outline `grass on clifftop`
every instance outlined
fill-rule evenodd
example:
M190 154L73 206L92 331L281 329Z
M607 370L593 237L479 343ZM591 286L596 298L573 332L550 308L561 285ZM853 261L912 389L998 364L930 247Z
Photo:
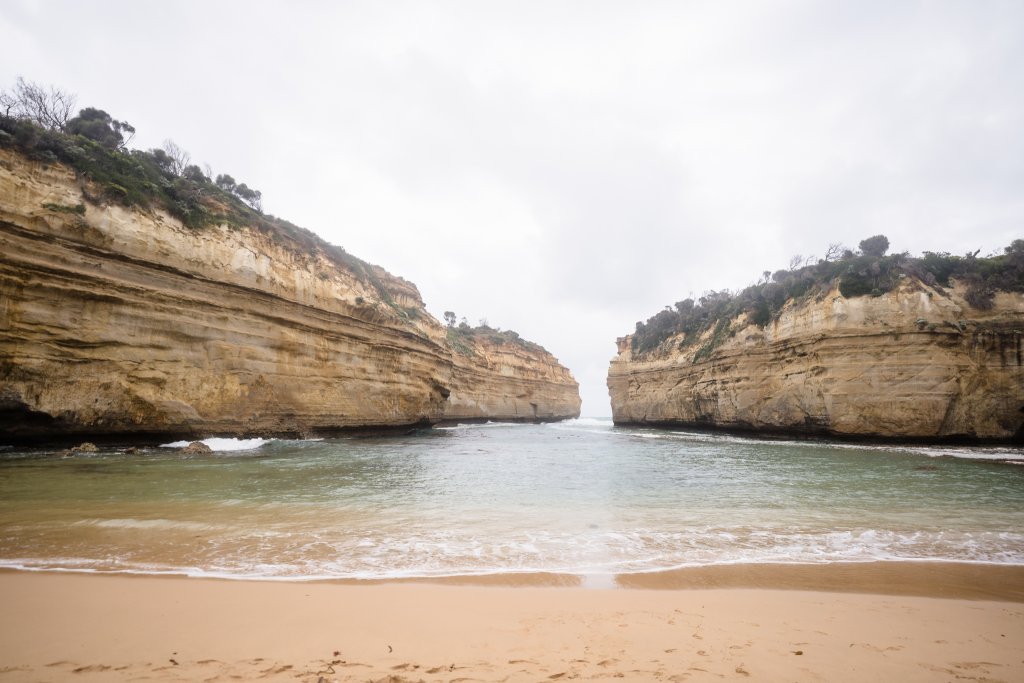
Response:
M332 263L373 287L384 302L393 305L391 295L370 264L325 241L312 232L261 211L261 194L225 175L212 179L197 165L189 164L187 154L174 159L163 149L145 151L126 149L120 136L114 137L113 124L126 125L106 117L98 134L95 126L87 129L94 137L70 132L77 118L69 120L66 131L47 128L31 120L0 114L0 148L12 149L41 164L66 164L83 180L82 190L88 202L97 205L113 203L145 210L156 208L164 209L188 227L199 230L213 225L250 226L263 232L283 247L299 254L323 253ZM48 206L51 210L68 212L72 209ZM84 206L73 208L75 213L84 214Z
M788 301L825 294L837 285L843 297L878 296L893 290L904 276L917 278L928 285L939 289L950 287L953 279L967 286L965 297L970 305L980 310L991 309L996 291L1024 292L1024 240L1015 240L1000 254L979 258L977 252L963 256L928 252L919 257L911 257L907 253L887 254L889 242L885 236L878 235L862 241L857 252L833 244L828 257L811 264L802 265L803 259L795 259L790 269L764 273L761 281L735 293L727 290L707 292L697 300L686 299L664 309L644 322L638 322L631 341L633 353L640 355L650 352L675 335L683 334L681 348L694 344L709 331L714 331L697 352L697 359L706 357L732 333L730 321L746 313L751 322L762 327L777 318Z
M11 90L0 90L0 147L13 150L42 165L63 164L74 170L87 203L100 206L112 203L142 210L161 208L195 231L218 225L257 228L283 248L301 256L322 254L335 266L373 288L399 318L412 322L428 315L422 305L400 306L382 278L383 270L360 259L302 227L262 212L262 194L224 173L212 178L212 171L191 163L190 155L168 139L160 149L140 150L126 147L136 129L126 122L117 120L101 109L85 108L72 117L77 96L59 89L28 82L19 77ZM516 332L498 330L485 325L473 329L464 324L453 330L449 325L449 338L456 348L472 354L467 342L485 337L495 344L514 343L531 350L544 350L541 346L520 338ZM86 204L66 205L45 203L42 208L82 219L86 212ZM368 303L361 297L355 298L358 306Z
M515 345L532 352L548 353L544 347L523 338L516 331L493 328L485 323L473 328L464 321L457 325L450 323L447 329L447 337L454 350L463 355L473 355L475 352L471 345L477 340L486 340L495 345L501 346L507 344Z

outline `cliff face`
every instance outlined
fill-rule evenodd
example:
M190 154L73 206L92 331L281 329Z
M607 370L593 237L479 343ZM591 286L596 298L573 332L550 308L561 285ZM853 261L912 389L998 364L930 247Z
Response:
M578 393L565 392L561 387L576 384L568 370L559 364L555 358L545 352L513 343L495 341L485 336L478 336L470 341L467 348L461 348L453 354L452 392L446 405L445 418L449 420L484 420L496 415L520 421L550 421L569 416L578 417L581 403Z
M51 438L61 434L176 434L307 433L346 428L396 426L473 416L488 419L565 418L579 415L578 385L550 354L538 350L481 347L468 356L454 353L442 326L426 312L415 285L354 259L350 268L324 248L298 248L284 236L253 227L221 226L191 230L161 210L147 211L85 201L89 187L64 166L33 163L16 152L0 149L0 434L9 439Z
M618 339L618 354L611 362L608 381L615 423L641 423L844 436L935 440L960 437L983 440L1021 441L1024 437L1024 372L1022 340L1024 333L1024 294L997 293L992 310L974 310L964 301L962 288L934 289L908 276L895 291L876 297L844 298L835 290L820 298L787 305L778 319L763 329L736 318L729 336L710 352L698 353L712 336L680 347L681 337L671 338L652 351L634 359L629 336Z

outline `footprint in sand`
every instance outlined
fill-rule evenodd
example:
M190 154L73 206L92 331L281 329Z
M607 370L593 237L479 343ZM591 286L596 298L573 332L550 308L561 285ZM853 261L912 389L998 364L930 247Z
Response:
M435 674L439 673L444 670L443 667L433 667L431 668L426 670L426 673L431 674Z
M73 673L86 673L101 672L110 670L113 667L106 665L99 664L97 665L91 665L81 666L77 668L73 669Z
M980 661L974 662L955 662L951 663L954 668L968 670L981 669L985 667L998 667L1003 665L997 663ZM984 673L988 673L986 670Z
M292 665L278 665L280 666L272 667L268 668L259 672L265 677L271 675L281 674L294 668Z
M873 645L869 643L861 643L860 646L865 649L871 650L875 652L883 653L888 652L897 652L902 650L905 648L902 646L893 646L881 647Z

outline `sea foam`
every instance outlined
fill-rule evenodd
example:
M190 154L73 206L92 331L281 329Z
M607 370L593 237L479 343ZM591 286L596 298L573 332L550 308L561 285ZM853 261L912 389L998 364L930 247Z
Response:
M253 450L260 447L271 440L259 438L244 439L232 438L219 438L216 437L200 440L213 451L221 452L228 451L236 451ZM168 448L184 448L192 442L186 441L178 441L170 443L163 444L159 447Z

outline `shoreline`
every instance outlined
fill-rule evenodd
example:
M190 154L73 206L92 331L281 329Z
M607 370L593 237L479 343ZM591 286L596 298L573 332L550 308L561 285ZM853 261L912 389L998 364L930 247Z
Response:
M615 420L614 415L611 419L614 427L627 428L647 428L670 432L692 432L704 434L744 437L764 441L784 441L833 442L840 444L887 446L891 447L914 446L1019 447L1024 445L1024 430L1007 437L978 437L965 434L957 434L930 436L902 436L865 433L861 434L814 429L805 430L770 426L749 426L741 424L713 425L706 423L675 420L639 421L627 420Z
M402 585L527 589L560 588L590 590L692 591L699 590L760 590L882 595L982 601L991 600L1024 604L1024 565L945 561L884 561L820 563L743 563L708 565L619 574L579 574L556 572L510 572L432 576L404 576L373 578L241 576L194 574L175 572L110 571L51 568L0 567L0 578L12 574L182 580L249 584L328 585L360 587Z
M960 598L955 587L943 597L730 587L647 590L641 588L595 589L560 586L503 586L378 583L231 581L196 578L0 571L0 594L5 595L5 617L0 622L0 681L256 680L331 683L338 681L534 681L572 678L693 681L729 679L812 681L900 680L914 682L970 677L986 680L1023 680L1024 671L1019 642L1024 641L1024 605L1019 601Z
M438 428L487 424L518 425L540 425L571 421L582 416L561 416L531 417L518 416L423 419L415 422L310 428L305 430L253 431L212 430L208 432L197 432L193 429L124 431L113 432L98 430L71 431L53 434L6 433L0 445L8 449L24 449L43 450L69 447L87 442L111 448L152 447L175 441L197 441L212 438L304 440L338 438L384 438L407 435ZM1006 438L980 438L962 434L939 436L891 436L734 425L716 425L672 420L652 421L616 421L614 417L588 419L608 420L613 428L644 428L667 432L740 437L763 442L797 441L886 447L1007 447L1014 448L1024 446L1024 432Z
M200 441L213 438L232 438L241 440L259 438L267 440L300 440L342 438L385 438L409 435L441 427L487 424L518 425L536 425L562 422L579 418L569 415L540 417L502 416L495 417L423 419L413 422L386 424L374 424L311 428L303 430L236 431L212 429L208 432L198 432L192 429L159 431L154 430L109 432L84 430L42 435L18 433L5 433L0 446L10 449L24 449L43 450L70 447L86 442L112 448L155 447L165 443L180 441Z

